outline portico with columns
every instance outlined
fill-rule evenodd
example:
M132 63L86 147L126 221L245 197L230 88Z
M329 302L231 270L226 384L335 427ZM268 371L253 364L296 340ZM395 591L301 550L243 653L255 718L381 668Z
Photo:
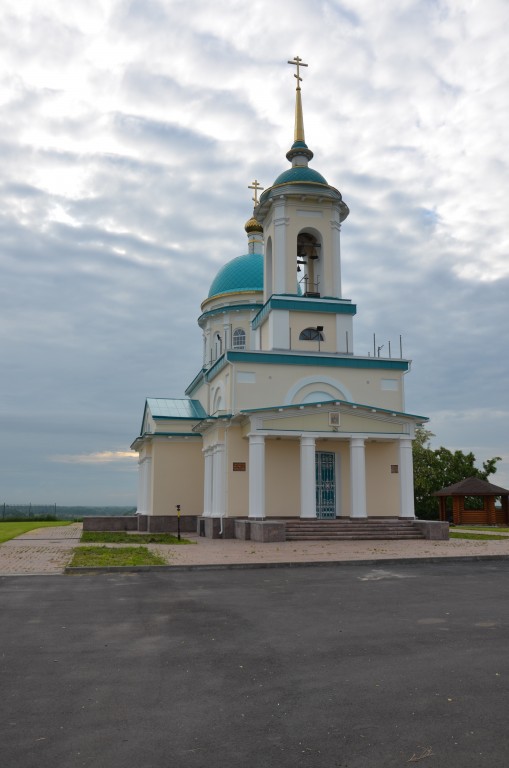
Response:
M305 142L301 87L304 62L297 56L289 64L296 67L295 116L294 140L286 156L291 164L265 190L257 179L248 186L253 192L253 213L245 225L248 252L226 263L214 277L197 321L203 333L202 366L181 399L147 399L141 433L131 446L140 453L139 511L148 515L163 515L178 502L185 516L258 521L295 518L310 520L389 518L408 520L414 519L412 445L415 428L427 419L405 411L404 380L411 363L401 355L382 357L380 348L365 356L354 352L354 321L358 307L342 294L341 228L350 213L340 191L309 165L314 155Z

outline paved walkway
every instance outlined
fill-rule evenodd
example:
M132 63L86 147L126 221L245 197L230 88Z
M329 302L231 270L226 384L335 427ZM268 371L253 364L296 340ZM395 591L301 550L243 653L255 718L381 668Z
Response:
M194 542L190 545L170 545L148 544L148 548L162 556L168 564L178 566L227 565L278 563L329 562L349 562L359 560L388 560L404 558L429 558L503 556L509 558L509 538L502 540L465 540L433 541L425 540L393 541L283 542L267 544L248 541L230 540L216 540L187 536ZM82 524L72 524L68 526L36 529L0 545L0 575L62 574L71 559L73 547L79 546Z
M61 574L71 558L73 549L79 544L82 528L81 523L75 523L68 526L46 527L32 530L0 545L0 575L20 575Z

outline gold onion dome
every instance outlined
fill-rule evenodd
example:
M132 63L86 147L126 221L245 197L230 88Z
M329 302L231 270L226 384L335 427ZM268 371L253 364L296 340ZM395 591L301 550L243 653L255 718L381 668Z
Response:
M249 234L255 232L263 233L263 229L262 225L258 222L256 218L252 217L245 223L245 231Z

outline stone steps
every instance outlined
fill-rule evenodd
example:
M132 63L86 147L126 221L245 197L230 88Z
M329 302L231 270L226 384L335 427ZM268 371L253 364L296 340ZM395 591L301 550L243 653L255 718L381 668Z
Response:
M327 541L340 540L409 540L426 538L420 529L411 521L387 520L311 520L299 520L286 520L286 541L321 540Z

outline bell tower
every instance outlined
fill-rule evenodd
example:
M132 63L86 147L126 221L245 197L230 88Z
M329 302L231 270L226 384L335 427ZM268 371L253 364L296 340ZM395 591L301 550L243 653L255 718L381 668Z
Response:
M355 308L350 302L342 298L341 269L340 229L349 212L340 192L329 184L321 174L308 165L314 155L305 142L301 81L301 68L308 66L297 55L289 64L296 67L296 87L294 141L286 156L292 166L279 175L271 186L263 192L255 209L255 216L263 227L265 244L264 273L264 303L269 322L259 338L260 349L298 350L314 328L322 344L319 351L351 354L353 350L352 321ZM330 326L331 315L336 315L334 332L324 330L326 324ZM323 314L328 316L326 323Z

